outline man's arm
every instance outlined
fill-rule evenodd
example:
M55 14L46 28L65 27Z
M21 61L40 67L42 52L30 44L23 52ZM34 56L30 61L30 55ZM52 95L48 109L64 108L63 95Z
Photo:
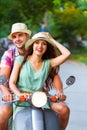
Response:
M2 93L3 99L5 99L6 101L7 96L11 94L9 90L9 88L8 83L12 68L12 56L11 51L6 51L3 55L1 59L0 68L0 90Z
M0 85L4 84L6 81L7 81L5 76L1 75L0 76Z
M0 70L0 89L3 93L3 89L4 85L6 87L8 87L8 80L10 76L11 70L11 68L9 67L1 67Z
M10 96L11 98L11 93L9 89L8 80L10 76L11 70L11 68L9 67L1 67L0 72L0 89L2 93L2 97L4 101L10 100L9 99Z
M64 95L63 90L63 85L59 75L55 75L54 78L53 83L58 95L59 99L59 100L63 101L66 100L66 95Z
M0 81L1 81L0 85L0 89L3 93L2 89L3 90L4 83L7 83L7 81L9 78L11 73L12 67L13 57L12 50L7 50L7 52L6 50L1 58L0 67Z

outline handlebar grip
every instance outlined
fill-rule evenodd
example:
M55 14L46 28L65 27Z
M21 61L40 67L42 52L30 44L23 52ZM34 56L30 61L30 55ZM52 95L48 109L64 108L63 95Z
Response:
M51 96L50 99L52 102L56 102L57 100L56 96Z
M20 95L19 101L22 102L26 101L26 98L23 96L25 95L21 96Z

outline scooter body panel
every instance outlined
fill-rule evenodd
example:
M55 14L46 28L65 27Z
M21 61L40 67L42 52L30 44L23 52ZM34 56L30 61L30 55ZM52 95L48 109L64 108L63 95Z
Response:
M32 125L33 129L31 130L44 130L45 128L44 127L44 123L43 112L41 108L32 108Z
M23 130L60 130L60 125L58 115L54 111L50 109L34 108L27 108L23 110L22 110L16 114L14 122L14 126L15 126L14 130L20 130L18 129Z
M60 130L60 125L59 118L56 112L50 109L46 109L44 110L45 122L45 128L46 126L45 130Z
M33 130L32 125L32 109L30 108L26 108L26 109L19 111L16 115L14 121L14 130Z

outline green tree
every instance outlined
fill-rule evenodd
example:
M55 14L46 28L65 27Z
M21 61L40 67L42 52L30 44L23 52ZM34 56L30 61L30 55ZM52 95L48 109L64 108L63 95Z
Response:
M44 21L47 23L48 27L48 31L56 38L62 42L66 42L69 43L70 47L77 48L79 45L76 40L76 36L79 35L82 37L86 37L87 35L87 30L86 32L87 24L87 15L86 8L87 6L84 6L87 4L86 0L83 1L79 0L46 0L48 1L42 0L39 1L35 0L12 0L4 0L6 1L0 0L0 18L1 16L0 25L0 37L6 37L10 32L11 25L16 22L23 22L27 24L28 26L32 31L34 33L38 31L39 31L40 25L41 22Z
M49 1L40 0L42 1L32 0L12 0L14 1L10 0L4 0L6 1L0 0L0 18L1 16L0 24L1 28L0 29L1 30L0 33L1 38L3 36L7 36L7 35L10 31L10 29L11 25L15 22L26 22L24 23L28 24L29 28L31 28L31 30L33 30L39 28L40 25L39 24L42 20L44 16L44 15L48 10L52 10L53 8L53 1L47 0Z
M56 24L53 24L53 28L51 28L51 32L53 32L54 37L58 38L59 40L59 38L63 41L61 42L65 42L69 43L69 45L70 47L75 49L75 48L77 49L80 45L80 41L78 41L76 36L80 35L82 38L87 35L87 30L86 32L87 24L87 15L84 15L84 12L78 8L77 9L76 5L71 2L67 2L59 9L54 9L54 13L52 14L53 22Z

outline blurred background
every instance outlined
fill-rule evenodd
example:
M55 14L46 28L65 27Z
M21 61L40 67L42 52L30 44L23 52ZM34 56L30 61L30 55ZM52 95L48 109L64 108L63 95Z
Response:
M87 83L86 85L87 77L87 28L87 0L0 0L0 59L5 50L9 48L13 47L12 41L9 41L7 38L8 34L10 33L12 24L18 22L23 22L27 24L28 28L32 31L32 35L40 31L47 31L57 40L71 51L70 61L77 61L72 64L70 62L64 64L64 69L62 69L63 72L59 71L63 74L61 74L62 79L64 79L63 77L71 73L76 76L77 80L75 87L76 86L75 88L71 87L72 88L68 90L69 94L67 93L71 111L70 121L67 130L78 130L76 129L82 130L86 130L87 128L87 116L86 118L87 112L87 105L86 101L87 97ZM83 63L81 64L78 66L77 62ZM84 64L86 65L85 67L83 64Z
M0 0L0 58L5 50L12 46L12 42L7 39L8 34L10 33L12 24L16 22L22 22L26 23L29 29L32 30L32 35L37 32L40 31L48 31L54 38L60 42L65 46L71 50L72 54L70 58L76 60L83 62L86 64L87 64L87 58L86 54L87 48L87 0L43 0L37 1L39 0L12 0L4 0L6 1Z

